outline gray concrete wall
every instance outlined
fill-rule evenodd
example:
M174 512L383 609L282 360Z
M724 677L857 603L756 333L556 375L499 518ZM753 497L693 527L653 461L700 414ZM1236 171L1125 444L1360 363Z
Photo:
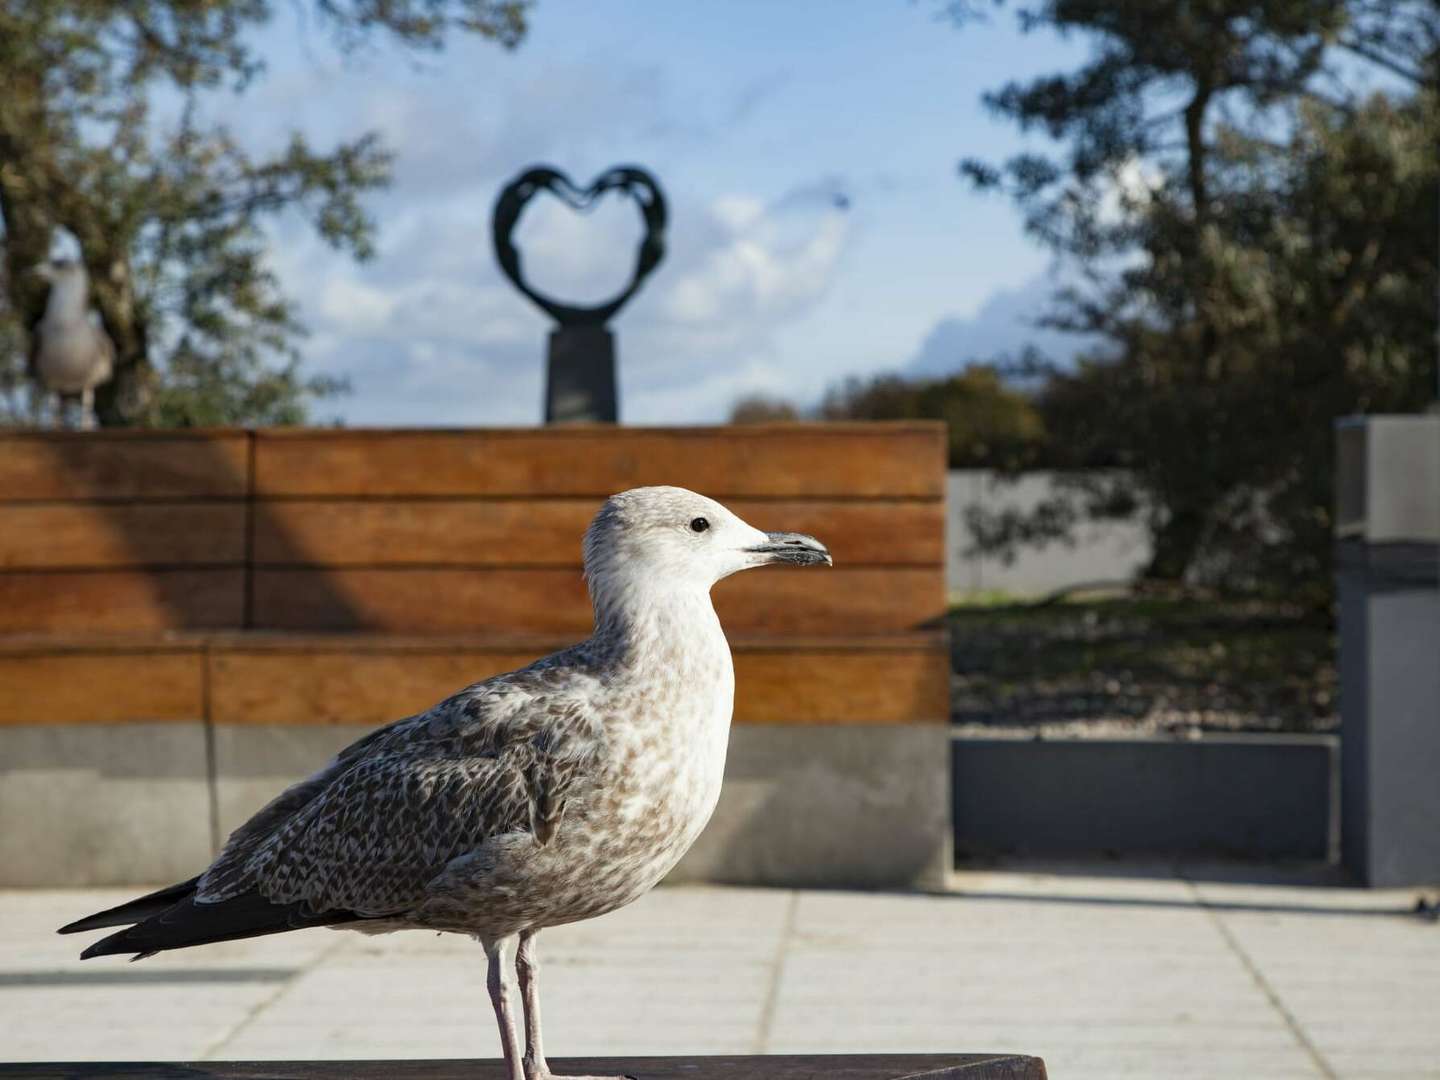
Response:
M955 847L960 855L1028 854L1045 855L1089 855L1112 852L1323 860L1334 859L1338 846L1338 740L1331 736L1209 736L1196 740L1153 739L1033 740L955 737L953 747Z
M1440 884L1440 571L1440 544L1370 544L1352 540L1342 542L1337 553L1344 789L1343 840L1345 865L1361 880L1376 887Z
M895 887L939 883L950 866L948 727L941 725L745 725L733 727L724 788L712 822L671 876L671 880L814 887Z
M204 866L211 857L211 817L206 740L202 723L61 724L0 726L0 886L85 886L122 885L183 880Z
M1343 811L1343 844L1346 866L1367 884L1384 887L1440 883L1440 415L1350 417L1337 423L1337 572L1345 801Z
M988 592L1001 592L1023 596L1042 594L1078 584L1097 581L1129 580L1148 562L1151 553L1148 536L1139 522L1086 524L1077 529L1074 547L1059 543L1039 548L1023 547L1009 565L999 558L966 555L973 538L965 520L968 508L978 505L993 511L1006 508L1031 509L1055 491L1055 472L1030 472L1010 481L999 478L993 470L950 470L947 480L946 519L947 587L953 597Z
M216 725L209 749L202 724L58 725L54 727L0 727L0 885L139 885L182 880L203 869L224 837L282 789L323 766L336 751L372 729L367 726ZM672 876L676 880L780 885L895 886L937 882L950 863L948 729L941 725L738 725L733 730L722 799L707 830Z

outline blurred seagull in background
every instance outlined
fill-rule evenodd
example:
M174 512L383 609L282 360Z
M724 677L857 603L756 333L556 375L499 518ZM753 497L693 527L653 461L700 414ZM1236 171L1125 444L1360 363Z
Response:
M89 284L85 269L78 262L66 259L43 263L34 271L51 285L44 314L32 331L30 371L45 391L58 397L57 415L62 426L76 426L87 429L95 426L94 389L112 376L114 355L114 344L89 311ZM72 424L66 422L77 405L79 414Z
M616 494L598 511L583 540L583 563L594 614L592 637L519 670L473 684L421 714L397 721L357 741L310 778L288 789L233 833L217 859L200 876L63 927L61 934L128 925L84 950L81 958L127 953L138 959L166 950L321 925L377 932L424 929L473 935L487 951L489 990L510 1080L551 1080L541 1038L535 937L540 929L606 914L646 894L678 861L706 825L719 797L733 706L734 677L730 649L709 597L712 585L735 572L765 565L831 565L828 549L809 535L760 532L714 501L685 489L652 486ZM517 1033L511 974L518 974L525 1047Z

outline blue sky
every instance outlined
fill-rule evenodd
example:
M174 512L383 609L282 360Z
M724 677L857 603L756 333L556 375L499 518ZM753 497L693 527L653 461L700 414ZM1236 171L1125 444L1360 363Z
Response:
M510 54L482 41L455 39L443 54L418 57L382 44L345 59L286 5L260 41L269 75L241 98L216 98L208 108L258 149L276 146L297 126L321 146L374 127L398 155L393 188L371 201L380 223L377 258L362 267L326 249L296 220L275 225L273 263L313 331L303 350L311 369L349 376L354 393L326 407L352 424L532 424L540 417L546 318L513 290L494 264L488 229L491 204L501 186L528 164L550 162L583 183L613 163L639 162L659 176L671 206L667 260L617 320L622 420L638 423L698 423L722 419L738 395L759 390L807 403L844 376L896 370L938 372L1027 340L1026 318L1042 309L1050 256L1026 237L1009 203L970 192L954 170L961 156L1003 157L1022 146L1018 133L983 110L981 93L1010 79L1072 67L1081 47L1040 34L1021 36L1009 11L958 30L930 0L821 0L640 3L615 0L538 0L527 42ZM613 292L628 275L641 228L633 207L616 201L583 218L539 197L527 209L516 236L532 281L553 295L585 301Z

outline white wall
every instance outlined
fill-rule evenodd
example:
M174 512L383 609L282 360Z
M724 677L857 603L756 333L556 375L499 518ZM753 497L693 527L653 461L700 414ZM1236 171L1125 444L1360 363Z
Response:
M1030 472L1013 481L998 479L992 470L950 470L947 480L947 586L952 596L996 591L1023 596L1043 594L1083 582L1129 580L1150 560L1150 545L1145 529L1137 522L1083 524L1076 530L1074 547L1061 543L1018 549L1015 561L1008 565L998 558L965 556L972 539L965 523L966 508L979 503L990 509L1033 507L1054 491L1054 472Z

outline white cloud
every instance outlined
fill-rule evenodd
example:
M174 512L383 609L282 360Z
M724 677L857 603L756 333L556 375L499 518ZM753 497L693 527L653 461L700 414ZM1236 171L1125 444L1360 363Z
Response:
M723 195L712 202L711 213L722 225L736 231L744 230L758 221L765 212L764 202L754 197L737 195Z
M986 362L1004 357L1017 358L1027 346L1035 346L1057 361L1066 361L1091 342L1087 336L1065 333L1035 324L1053 307L1051 298L1058 283L1049 274L1041 274L1013 289L999 289L991 294L971 318L953 315L943 317L932 326L905 367L906 373L933 377L950 374L973 362Z
M394 313L398 297L351 278L332 277L322 286L318 299L318 311L321 317L331 323L344 323L358 332L373 332L382 328Z
M1099 216L1101 221L1108 225L1118 224L1136 210L1144 208L1153 197L1163 178L1157 166L1132 155L1107 175L1100 201Z

